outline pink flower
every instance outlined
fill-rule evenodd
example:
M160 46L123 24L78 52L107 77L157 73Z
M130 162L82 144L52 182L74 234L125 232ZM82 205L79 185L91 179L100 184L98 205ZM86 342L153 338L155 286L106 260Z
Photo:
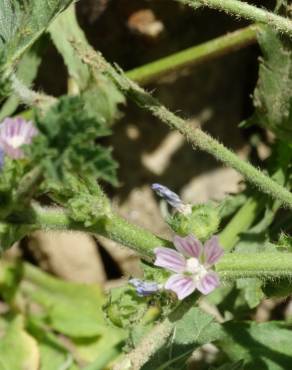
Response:
M31 121L26 121L19 117L15 118L6 118L0 125L0 147L4 150L5 154L14 159L24 158L23 150L21 149L22 145L31 143L33 138L39 133Z
M211 270L211 267L220 259L224 252L219 243L218 237L214 236L209 240L204 245L192 235L184 237L175 236L174 240L175 250L169 248L159 247L154 250L156 257L154 265L164 268L175 273L167 281L165 285L165 289L170 290L176 293L179 300L181 300L193 293L196 289L205 295L211 292L221 284L217 273Z

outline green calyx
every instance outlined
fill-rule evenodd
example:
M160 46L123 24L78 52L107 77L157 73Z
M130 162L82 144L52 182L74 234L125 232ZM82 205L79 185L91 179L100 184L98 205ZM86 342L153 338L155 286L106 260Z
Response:
M205 204L199 205L192 206L192 210L190 214L185 214L178 212L173 215L168 217L166 221L173 231L174 230L179 236L184 236L192 234L202 241L204 241L211 237L218 229L220 221L219 213L218 208L213 205L209 204Z

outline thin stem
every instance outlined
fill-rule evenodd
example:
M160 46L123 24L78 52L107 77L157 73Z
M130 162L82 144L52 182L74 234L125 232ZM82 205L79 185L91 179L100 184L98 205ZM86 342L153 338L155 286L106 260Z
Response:
M239 234L244 231L248 229L252 224L254 222L255 218L259 213L261 209L263 209L264 204L262 200L258 197L250 197L246 202L235 215L226 226L223 231L219 235L220 241L222 245L226 251L232 249L239 239Z
M252 25L219 37L212 40L176 53L126 72L126 75L131 79L142 85L156 81L156 79L181 68L188 67L199 64L207 60L211 60L216 58L238 50L256 42L257 36L258 25ZM21 115L25 119L32 119L32 110L29 109L17 114L17 116ZM69 80L70 84L73 81Z
M150 63L126 72L126 76L135 81L141 84L146 84L152 82L161 77L169 73L182 68L192 66L203 62L226 54L232 52L256 42L256 37L258 28L255 24L251 26L247 27L214 39L196 46L184 50Z
M42 111L46 110L57 101L57 99L51 96L44 94L39 93L34 91L30 89L24 84L13 74L11 77L12 88L15 93L20 100L24 103L30 106L35 106L39 107Z
M228 250L235 246L240 237L240 233L241 233L249 229L252 225L256 218L265 207L267 202L267 200L265 196L261 194L255 194L251 196L235 215L220 234L220 240L225 249ZM273 155L270 160L270 168L269 173L273 173L271 177L281 185L286 185L290 191L288 180L289 176L289 169L292 156L290 146L286 143L281 141L277 143L277 147ZM268 229L273 220L276 213L280 205L278 201L274 201L272 205L267 208L268 213L258 226ZM275 157L277 161L277 169L274 171L273 169L275 165Z
M198 3L205 6L215 9L220 10L233 15L237 17L240 16L254 22L258 22L266 24L271 26L277 30L284 33L288 34L292 37L292 22L287 18L282 17L266 10L249 4L245 2L236 0L176 0L185 4L195 8L195 10L198 6Z
M210 154L227 165L233 168L243 175L250 183L256 186L263 192L280 201L283 205L292 209L292 194L286 189L278 184L259 170L254 167L247 161L242 160L234 153L219 142L200 129L195 127L190 123L184 120L167 109L156 99L132 81L126 77L124 73L120 70L118 71L107 62L100 53L97 53L91 49L79 47L81 46L75 43L75 48L85 62L91 65L109 76L123 92L139 106L147 111L151 112L156 117L163 122L167 124L170 128L178 130L191 144Z

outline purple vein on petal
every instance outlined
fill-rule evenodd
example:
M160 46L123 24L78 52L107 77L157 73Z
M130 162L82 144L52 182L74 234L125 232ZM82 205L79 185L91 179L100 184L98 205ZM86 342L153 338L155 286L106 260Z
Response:
M220 281L217 273L210 271L196 284L197 289L203 294L206 295L210 293L220 285Z
M193 293L196 287L196 286L192 278L184 275L176 274L178 275L172 275L168 280L165 285L165 289L170 290L171 290L176 293L179 300L181 300Z
M202 251L202 246L201 242L192 235L189 235L185 237L181 237L176 235L174 238L174 244L177 250L187 257L194 257L199 259L200 256Z
M204 254L205 264L209 266L210 266L214 264L221 258L224 253L224 252L223 248L219 245L219 240L218 236L214 236L206 242L204 248Z
M184 257L176 251L169 248L168 248L161 247L153 249L156 256L156 261L155 259L154 265L157 266L162 267L171 271L179 273L184 271L185 270L186 262Z

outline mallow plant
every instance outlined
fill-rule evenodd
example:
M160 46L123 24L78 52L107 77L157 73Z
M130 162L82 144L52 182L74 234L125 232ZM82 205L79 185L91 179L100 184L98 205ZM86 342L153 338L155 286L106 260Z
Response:
M289 297L292 291L291 191L292 119L292 36L291 5L286 1L277 0L274 9L269 10L238 0L176 0L182 4L193 8L210 7L252 21L252 25L128 72L110 63L97 51L90 46L76 19L74 2L70 0L2 0L0 7L0 168L0 249L2 254L0 284L3 313L0 319L0 370L103 369L123 370L186 369L195 361L197 367L215 369L290 369L292 361L292 335L290 318L260 323L252 320L256 308L266 297ZM122 218L111 206L111 201L103 190L104 184L118 185L117 164L103 138L109 136L121 114L119 107L129 100L184 136L191 145L210 154L242 175L245 185L240 193L226 196L223 200L196 204L187 204L165 184L152 184L152 188L163 205L163 217L173 236L172 240L167 240ZM253 94L254 113L241 126L257 125L273 133L270 156L260 169L237 155L200 128L194 128L190 123L168 109L141 86L172 70L226 54L256 41L261 50L258 81ZM127 276L122 285L105 294L98 286L65 282L55 278L26 262L5 259L3 252L36 230L74 230L101 235L140 254L143 276ZM41 61L41 50L48 34L64 61L68 74L68 94L57 98L31 89ZM212 349L213 356L205 356L199 365L193 354L207 346Z

